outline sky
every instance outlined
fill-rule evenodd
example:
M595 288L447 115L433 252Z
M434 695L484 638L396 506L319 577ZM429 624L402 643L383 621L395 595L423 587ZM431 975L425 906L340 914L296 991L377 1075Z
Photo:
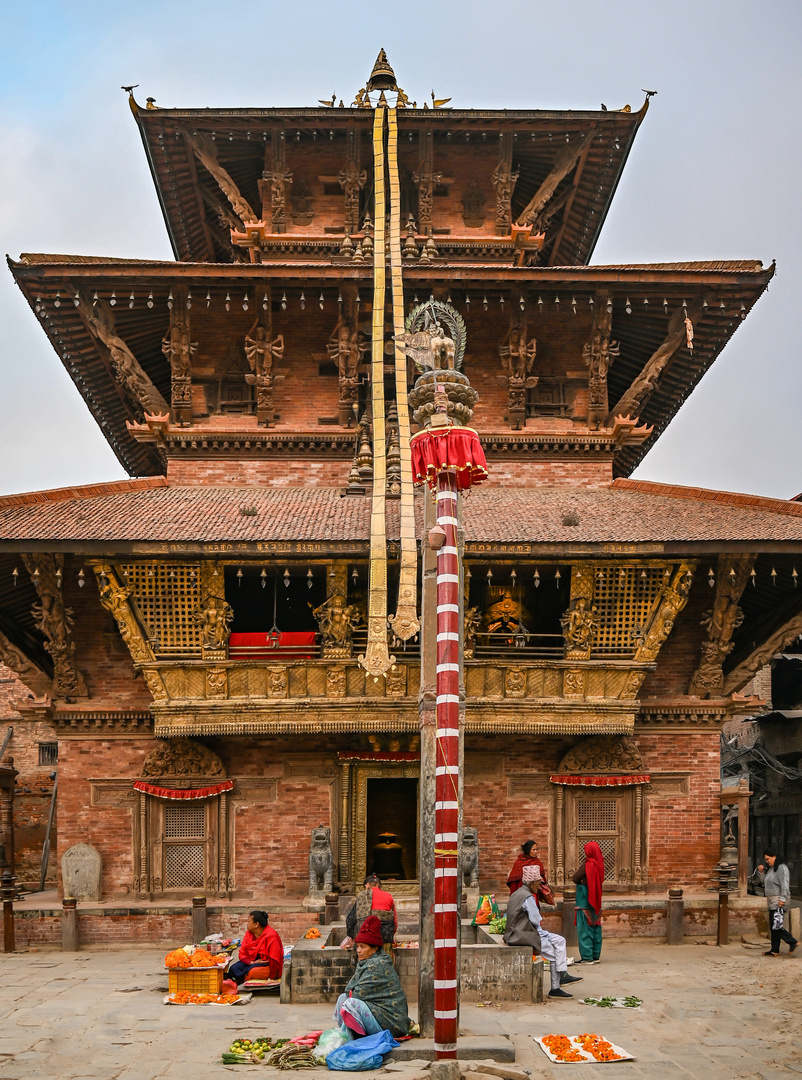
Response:
M777 274L758 304L635 473L639 478L790 498L802 491L802 372L798 345L802 286L802 199L798 196L802 156L802 4L797 0L606 0L542 0L385 3L251 0L164 0L7 3L0 10L0 247L15 259L21 251L173 259L144 152L121 85L139 83L138 101L152 95L164 107L312 106L333 92L347 100L364 84L380 47L384 47L401 86L419 102L432 91L462 108L592 109L642 105L644 88L658 91L636 140L592 262L609 263L748 258L777 263ZM0 272L0 494L120 479L125 475L4 265Z

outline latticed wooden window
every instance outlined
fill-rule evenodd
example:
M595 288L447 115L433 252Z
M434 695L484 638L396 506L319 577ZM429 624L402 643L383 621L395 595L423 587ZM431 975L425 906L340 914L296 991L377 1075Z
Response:
M618 807L615 799L590 799L580 798L577 803L577 836L580 852L584 843L592 839L598 843L603 855L605 868L605 879L616 880L618 829L617 813Z
M155 653L159 656L171 655L185 657L202 655L202 627L193 619L200 602L199 568L193 563L128 563L120 566L123 581L132 588L132 597L144 622Z
M594 579L593 603L598 623L592 655L632 656L637 649L641 634L650 622L664 583L664 568L657 566L653 567L623 566L597 567Z
M202 888L204 884L205 848L205 811L203 801L193 805L166 805L164 809L164 844L163 848L164 870L164 889Z

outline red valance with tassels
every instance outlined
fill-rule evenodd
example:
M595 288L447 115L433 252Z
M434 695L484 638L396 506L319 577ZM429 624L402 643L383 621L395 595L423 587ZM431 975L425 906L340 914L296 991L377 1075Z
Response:
M467 428L456 427L450 428L422 429L410 439L413 480L415 484L428 483L430 487L435 484L437 475L444 470L455 470L457 486L461 491L485 480L488 474L485 456L477 432Z
M174 800L192 800L203 799L215 796L227 791L233 790L234 785L233 781L229 779L213 785L190 789L171 789L141 781L135 781L133 786L135 790L160 798Z
M571 786L621 786L646 784L650 782L650 774L642 774L638 775L600 776L555 775L550 777L551 783Z

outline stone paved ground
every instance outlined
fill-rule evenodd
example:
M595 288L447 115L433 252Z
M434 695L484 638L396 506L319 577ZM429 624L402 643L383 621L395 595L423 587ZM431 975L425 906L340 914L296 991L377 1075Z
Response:
M586 975L573 1000L534 1006L463 1006L460 1026L465 1034L511 1037L516 1047L516 1068L528 1070L533 1077L592 1080L595 1076L636 1080L722 1080L730 1078L765 1080L802 1074L802 952L774 961L736 944L723 949L692 944L674 948L652 942L615 940L605 946L603 964L578 971ZM273 996L256 999L241 1009L166 1007L161 1003L167 975L161 969L164 949L123 947L112 951L39 951L0 956L0 1080L71 1080L81 1078L104 1080L209 1080L226 1074L287 1076L265 1067L221 1066L218 1055L238 1035L288 1036L330 1026L331 1006L281 1006ZM636 1062L599 1065L551 1065L531 1037L551 1033L575 1034L595 1030L635 1054ZM580 1003L583 995L636 995L645 1001L640 1012L592 1009ZM404 1080L419 1075L421 1066L394 1064L382 1070ZM308 1070L303 1075L320 1080L328 1070Z

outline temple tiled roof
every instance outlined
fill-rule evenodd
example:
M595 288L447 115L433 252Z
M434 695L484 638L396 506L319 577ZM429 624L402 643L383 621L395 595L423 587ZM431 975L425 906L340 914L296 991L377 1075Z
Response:
M342 497L339 490L325 487L173 486L163 478L154 478L0 498L0 545L21 548L26 541L83 544L94 542L168 542L365 541L369 540L370 497ZM518 488L488 485L476 489L465 501L465 532L468 543L621 544L656 543L782 543L802 541L802 506L798 502L619 479L611 485L598 488ZM398 502L388 504L388 538L398 539ZM419 535L422 529L423 498L416 499Z

